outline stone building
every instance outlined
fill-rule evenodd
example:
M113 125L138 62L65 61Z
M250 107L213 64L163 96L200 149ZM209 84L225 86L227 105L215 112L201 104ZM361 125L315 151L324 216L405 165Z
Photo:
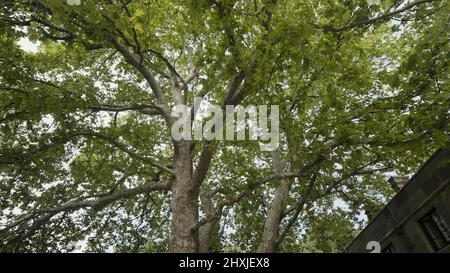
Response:
M450 149L440 149L424 164L416 174L409 179L405 177L392 177L389 181L397 193L392 199L353 241L345 251L350 253L359 252L372 252L368 246L373 245L379 246L378 250L385 253L398 252L441 252L450 253Z

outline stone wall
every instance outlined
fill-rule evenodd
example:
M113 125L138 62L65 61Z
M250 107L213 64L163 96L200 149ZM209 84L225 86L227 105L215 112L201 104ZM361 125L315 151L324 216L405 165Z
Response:
M345 252L371 252L365 248L368 242L373 241L379 242L382 250L391 245L395 252L436 252L436 251L420 225L420 220L432 210L435 209L440 213L447 224L450 224L450 150L446 149L441 149L434 154L424 165L367 226L347 248ZM439 250L439 252L450 252L450 246Z

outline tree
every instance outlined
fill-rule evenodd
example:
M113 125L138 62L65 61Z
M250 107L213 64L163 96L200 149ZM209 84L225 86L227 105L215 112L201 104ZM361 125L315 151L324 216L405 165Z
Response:
M1 219L0 239L2 251L65 251L69 242L82 240L88 251L141 251L202 252L231 250L271 252L293 249L307 219L317 229L322 218L316 211L333 208L337 198L350 205L352 213L338 217L341 222L350 221L363 210L370 218L392 193L383 180L386 172L412 173L434 149L447 145L449 124L448 59L448 4L438 0L386 1L369 7L365 1L215 1L83 0L81 5L68 5L64 1L29 0L6 2L1 9L0 119ZM280 148L273 152L261 151L256 141L217 141L173 140L170 129L177 119L170 111L174 105L185 104L192 108L195 97L219 105L280 105L281 139ZM24 52L16 43L24 37L42 43L37 53ZM342 249L342 240L337 248L324 247L323 251ZM304 238L315 238L312 232Z

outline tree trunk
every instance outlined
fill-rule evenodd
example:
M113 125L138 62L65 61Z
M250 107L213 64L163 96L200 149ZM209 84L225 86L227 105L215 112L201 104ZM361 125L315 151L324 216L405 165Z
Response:
M260 243L258 244L257 252L266 253L271 253L276 252L278 247L277 243L279 236L279 231L285 207L285 201L289 194L290 184L289 180L283 179L280 185L277 189L273 200L269 207L266 219L264 224L264 228ZM280 157L279 151L274 151L272 157L274 168L275 173L283 173L284 165Z
M264 226L264 230L259 244L256 252L268 253L272 253L277 251L277 243L279 235L279 230L285 206L285 201L288 195L290 183L286 180L282 180L281 184L277 189L275 195L268 212L265 222Z
M169 252L180 252L193 253L198 252L199 240L198 232L192 232L191 229L198 221L198 186L194 185L192 178L192 161L190 147L190 142L186 141L180 141L175 143L174 164L175 179L172 184L171 191L172 191L171 208L172 212L171 231L171 235L169 245Z
M216 231L218 219L215 219L201 226L199 230L199 241L200 239L199 248L199 253L207 253L211 251L212 244L213 234ZM200 199L202 204L203 209L205 213L205 217L210 217L214 215L215 211L214 205L208 192L200 195Z

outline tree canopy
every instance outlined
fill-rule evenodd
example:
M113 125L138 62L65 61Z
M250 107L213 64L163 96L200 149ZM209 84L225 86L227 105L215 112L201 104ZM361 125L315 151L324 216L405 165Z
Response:
M157 0L81 0L80 6L57 0L4 0L0 12L0 251L25 252L64 252L73 250L73 242L78 242L83 251L158 252L310 251L335 252L342 250L393 194L386 180L390 174L412 174L438 148L448 145L450 125L449 52L450 7L446 0L382 0L378 6L363 0ZM275 151L261 151L258 141L172 140L170 130L175 120L170 109L179 104L193 105L195 96L214 105L280 105L280 148ZM20 45L23 40L40 45L36 52L27 51Z

